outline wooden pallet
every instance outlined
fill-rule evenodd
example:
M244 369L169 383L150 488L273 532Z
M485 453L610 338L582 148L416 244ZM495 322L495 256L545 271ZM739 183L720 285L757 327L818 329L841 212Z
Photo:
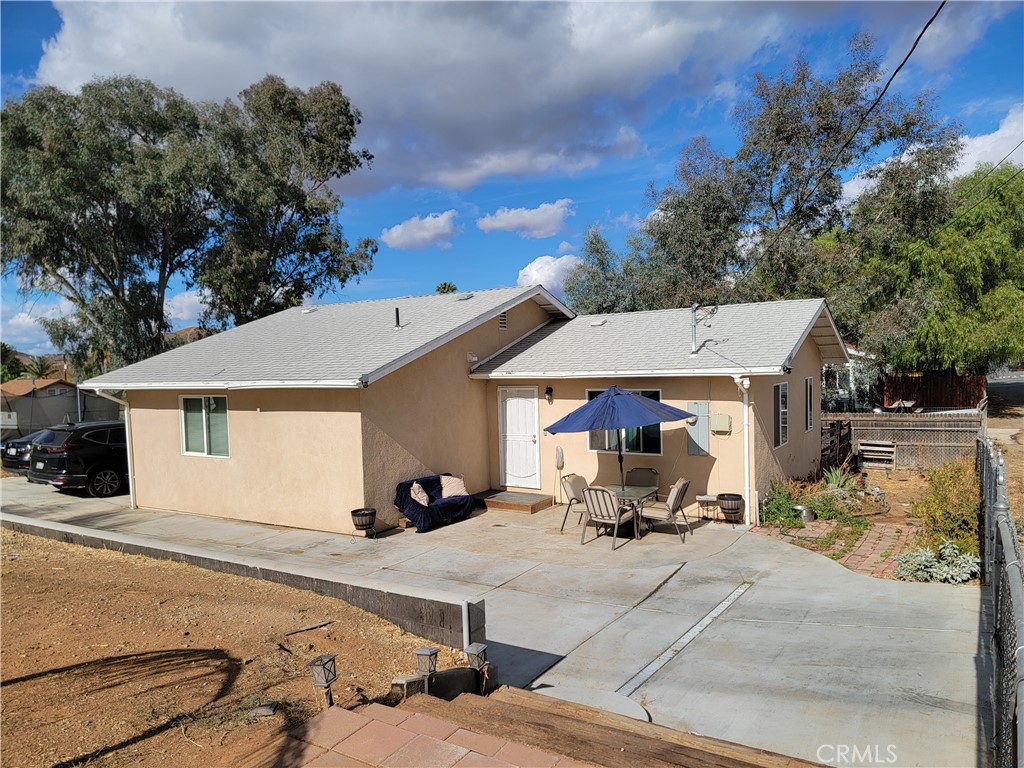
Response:
M895 469L896 461L896 445L891 441L866 441L859 441L858 450L860 457L861 466L865 468L884 469L888 471Z
M398 709L426 714L453 722L474 731L513 741L590 764L610 768L632 768L639 766L662 768L800 768L814 764L771 752L712 738L686 733L575 703L504 686L487 698L464 693L450 702L420 694L402 702Z

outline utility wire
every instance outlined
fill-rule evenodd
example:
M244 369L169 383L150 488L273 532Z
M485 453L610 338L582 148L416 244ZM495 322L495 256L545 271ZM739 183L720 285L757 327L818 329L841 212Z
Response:
M912 46L904 58L891 74L882 90L874 101L861 118L857 126L849 136L826 169L817 179L808 193L798 201L794 213L799 212L805 201L811 197L820 184L831 171L864 125L868 117L877 107L896 77L909 60L928 29L938 16L948 1L943 0L934 13L918 34ZM770 244L766 247L766 251L775 245L792 223L794 216L792 213L789 219L777 233Z

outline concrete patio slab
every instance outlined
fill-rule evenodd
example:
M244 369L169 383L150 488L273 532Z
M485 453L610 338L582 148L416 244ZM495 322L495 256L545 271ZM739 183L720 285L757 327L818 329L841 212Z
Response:
M558 533L564 508L557 507L529 516L491 511L424 535L406 531L372 540L150 510L127 510L126 499L98 500L65 494L15 478L1 481L4 524L19 520L53 527L57 537L76 530L94 546L139 546L159 556L192 557L206 567L286 576L297 586L331 583L376 589L390 594L454 601L484 597L489 657L497 663L504 681L517 685L572 685L613 693L629 681L632 699L650 712L654 722L819 761L835 760L833 746L857 747L883 765L984 766L980 756L991 733L986 702L990 673L978 653L986 617L977 587L907 584L864 577L812 552L726 525L702 524L681 544L675 535L652 533L612 551L607 539L581 546L573 518L564 534Z

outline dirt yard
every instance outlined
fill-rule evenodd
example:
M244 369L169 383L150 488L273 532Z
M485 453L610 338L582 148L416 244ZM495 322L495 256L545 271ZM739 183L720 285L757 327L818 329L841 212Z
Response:
M414 671L413 649L432 644L343 602L278 585L206 571L191 566L75 546L5 530L2 534L2 645L1 766L16 768L35 766L241 766L259 748L318 712L307 664L319 652L337 653L338 680L333 687L336 704L385 700L393 677ZM454 667L462 653L442 648L438 667ZM276 713L258 718L250 712L260 704L276 703ZM288 635L291 631L332 620L329 626Z

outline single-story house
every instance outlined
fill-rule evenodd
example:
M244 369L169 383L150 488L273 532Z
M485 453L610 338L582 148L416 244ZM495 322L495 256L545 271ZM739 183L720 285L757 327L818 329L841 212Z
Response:
M75 421L117 419L119 415L118 404L90 393L78 391L77 385L62 378L19 378L3 382L0 387L0 437L5 440L24 436L51 425Z
M442 471L462 474L470 493L496 489L559 495L559 472L576 472L596 483L616 483L618 472L613 433L547 435L543 429L613 383L697 413L698 419L628 431L625 466L655 466L666 487L680 475L691 479L688 507L699 493L740 492L750 505L775 477L806 475L815 469L820 450L819 411L821 365L846 361L844 347L823 299L722 306L714 313L684 309L579 317L541 285L293 308L92 379L82 386L111 393L123 392L129 428L132 504L336 532L352 531L351 509L376 507L380 527L398 522L392 503L397 482ZM556 448L562 448L564 468L556 466Z

